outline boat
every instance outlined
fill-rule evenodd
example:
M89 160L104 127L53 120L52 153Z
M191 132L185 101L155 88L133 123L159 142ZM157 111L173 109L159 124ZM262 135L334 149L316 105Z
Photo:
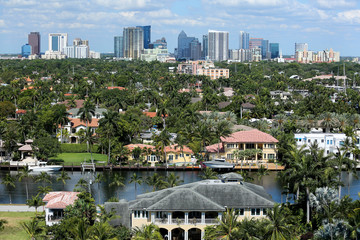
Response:
M233 169L235 165L227 162L226 161L225 159L214 159L210 161L206 161L202 163L207 167L214 169Z
M38 165L33 166L29 166L28 169L33 172L54 172L59 171L64 167L60 165L47 165L47 162L38 162Z

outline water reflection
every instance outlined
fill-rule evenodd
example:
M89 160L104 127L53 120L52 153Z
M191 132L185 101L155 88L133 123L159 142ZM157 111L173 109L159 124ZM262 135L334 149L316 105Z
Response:
M110 172L107 171L103 172L96 172L104 175L104 180L99 184L94 182L94 175L89 172L82 173L80 172L68 172L68 174L71 179L66 181L65 186L61 181L57 183L56 179L61 173L54 173L50 175L52 184L46 184L49 186L55 191L72 191L77 183L81 178L85 179L88 183L91 182L90 187L92 193L97 203L102 203L110 198L115 196L129 200L135 199L136 194L139 194L152 191L152 186L148 186L144 181L147 177L155 173L152 171L130 171ZM26 202L26 188L25 179L21 182L15 181L16 188L10 188L6 187L2 184L0 184L0 203L9 203L9 193L11 193L12 201L13 203L22 204ZM250 175L254 178L254 184L262 184L267 192L272 195L274 201L281 203L285 201L285 196L281 196L281 189L276 180L276 172L272 172L268 175L263 177L261 181L257 179L256 172L252 172ZM354 199L358 199L358 193L360 189L360 179L352 175L349 178L345 171L342 175L342 179L345 185L342 189L342 195L346 195L350 191L350 197ZM195 171L176 171L175 173L185 183L189 183L200 180L199 172ZM44 184L40 182L36 183L33 177L26 180L29 188L29 196L36 195L38 192L38 187ZM115 173L117 173L124 177L126 185L124 187L110 186ZM134 172L140 177L142 177L143 182L141 185L137 185L137 190L135 193L135 184L133 183L129 184L130 179ZM170 172L159 171L158 174L162 176L166 177ZM0 181L5 175L9 171L0 171ZM18 172L10 172L11 176L16 176ZM357 176L360 176L360 172L357 172ZM347 187L350 181L350 188Z

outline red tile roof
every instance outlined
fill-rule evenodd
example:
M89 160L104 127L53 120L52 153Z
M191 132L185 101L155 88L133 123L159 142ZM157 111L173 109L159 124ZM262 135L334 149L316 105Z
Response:
M217 153L218 151L218 146L219 148L219 152L224 152L223 145L222 143L219 144L217 143L206 147L206 151L210 153Z
M83 104L85 100L75 100L76 107L74 108L78 108L78 109L84 106L83 105ZM57 104L64 104L67 108L68 106L70 101L68 100L63 101L65 102L60 102Z
M151 118L152 118L157 116L157 112L144 112L142 113ZM168 116L167 114L166 117Z
M51 192L47 194L46 195L43 199L44 202L47 202L45 206L45 208L61 209L65 209L66 207L67 206L73 204L78 197L76 196L81 192L71 192L62 191L58 192Z
M276 143L279 141L273 137L269 134L263 132L256 129L252 129L254 130L236 132L230 135L229 137L221 138L221 142L230 143Z
M130 145L125 145L125 147L129 149L131 151L136 148L139 147L140 149L149 148L147 149L152 148L150 149L155 150L155 146L146 144L128 144Z
M79 126L86 126L86 122L80 120L80 118L69 118L70 122L71 121L73 129L74 128L75 128ZM99 125L99 119L95 118L93 118L91 122L88 123L88 127L98 127Z
M117 86L113 86L115 87L107 87L108 90L118 89L121 90L126 90L126 88Z
M16 112L16 114L26 114L27 110L22 109L18 109Z

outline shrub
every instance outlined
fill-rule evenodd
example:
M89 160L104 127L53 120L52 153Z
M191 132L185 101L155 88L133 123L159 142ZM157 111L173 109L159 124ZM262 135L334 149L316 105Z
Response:
M83 144L61 144L61 151L65 153L86 153L87 151L87 144L85 143ZM97 145L93 145L92 148L92 152L94 153L98 152L98 147Z

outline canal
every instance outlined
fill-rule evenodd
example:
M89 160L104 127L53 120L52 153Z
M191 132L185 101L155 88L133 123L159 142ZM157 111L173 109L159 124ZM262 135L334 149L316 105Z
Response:
M154 171L126 171L116 172L104 171L106 172L98 172L104 175L104 179L100 184L94 183L94 175L89 172L82 173L80 172L68 172L68 174L71 179L67 180L64 186L62 182L58 182L55 180L59 177L60 173L50 174L52 184L46 183L46 186L50 186L53 191L72 191L81 178L93 184L88 184L95 199L96 203L103 203L110 198L115 196L122 199L133 200L137 196L135 195L152 191L152 186L148 186L144 181L147 177L153 175ZM39 186L44 186L44 183L40 182L35 182L34 178L29 178L21 182L17 181L15 183L15 188L10 188L0 184L0 204L8 204L10 200L9 194L11 193L12 203L18 204L22 204L26 203L26 181L28 184L29 196L34 196L37 194ZM257 178L255 171L250 174L254 179L253 183L262 185L265 189L272 197L274 201L280 203L285 201L285 196L281 195L281 189L276 179L276 172L270 172L269 176L264 176L260 182ZM349 179L347 173L342 173L342 179L345 186L342 189L342 195L346 195L350 191L350 197L354 199L358 199L358 193L360 190L360 171L357 172L358 179L352 174ZM200 172L194 171L177 171L173 172L184 181L183 184L201 180L200 176ZM115 173L120 174L125 180L125 186L123 187L110 186ZM135 193L135 183L129 183L130 179L134 172L139 176L142 177L143 183L137 186ZM4 177L9 171L0 171L0 181L1 183ZM158 174L165 177L171 172L159 171ZM16 177L17 173L16 171L11 171L11 176ZM350 187L348 190L348 178L350 181ZM34 177L37 175L31 175Z

